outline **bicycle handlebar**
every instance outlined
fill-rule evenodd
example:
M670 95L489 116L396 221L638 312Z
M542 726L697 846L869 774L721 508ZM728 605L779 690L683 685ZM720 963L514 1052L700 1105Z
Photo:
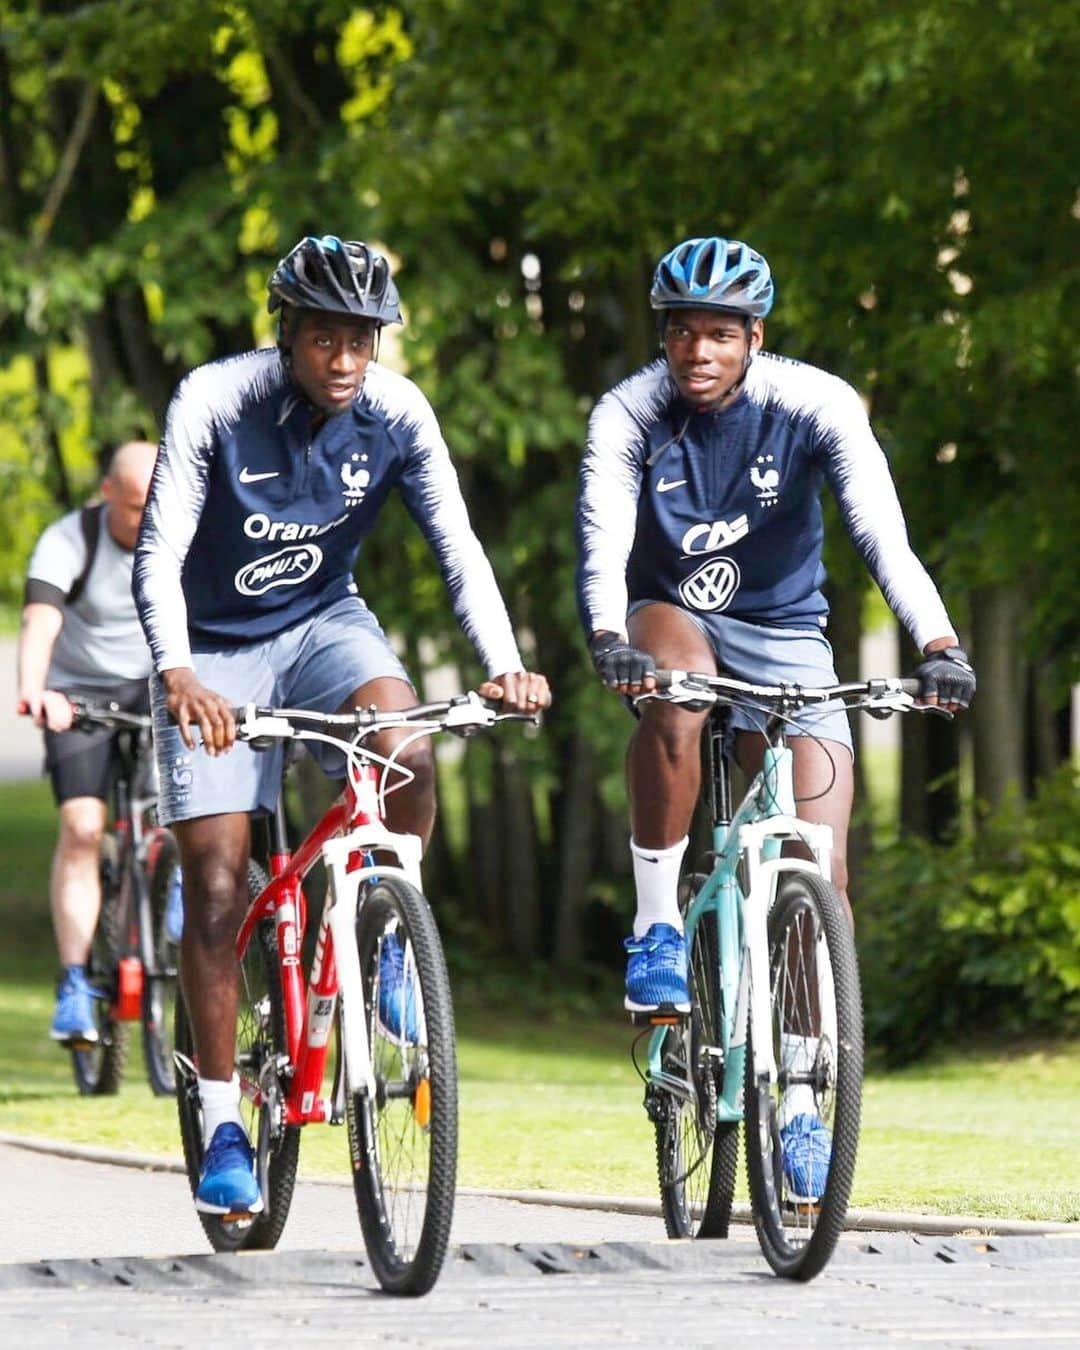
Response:
M864 681L843 683L823 688L807 688L796 683L776 685L759 685L727 677L695 672L662 669L655 672L658 690L685 697L687 701L697 698L713 702L733 703L750 700L775 706L777 710L787 710L837 700L849 703L853 706L898 710L914 707L913 699L920 693L919 681L911 678L877 677ZM647 698L654 695L646 694L638 697Z
M95 704L79 698L69 699L73 713L73 729L88 731L98 728L115 729L148 730L152 729L152 719L149 715L132 713L123 709L113 700L103 704Z
M351 740L358 741L374 731L406 727L423 728L426 724L433 730L446 730L464 737L503 721L518 721L540 726L542 714L498 713L501 703L469 693L447 700L423 704L400 710L357 709L345 714L326 714L311 710L267 708L249 704L234 708L238 738L246 741L255 748L263 748L275 739L290 739L309 731L348 729L355 733Z

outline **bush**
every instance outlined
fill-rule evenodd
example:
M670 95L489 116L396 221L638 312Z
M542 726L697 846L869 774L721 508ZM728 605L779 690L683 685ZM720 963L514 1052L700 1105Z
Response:
M964 836L943 849L920 839L906 839L876 850L868 865L857 907L858 937L864 982L868 1041L892 1063L913 1059L933 1045L986 1029L1011 1034L1033 1031L1071 1032L1080 1026L1080 803L1076 770L1067 765L1044 782L1034 802L1011 801L984 821L976 837Z

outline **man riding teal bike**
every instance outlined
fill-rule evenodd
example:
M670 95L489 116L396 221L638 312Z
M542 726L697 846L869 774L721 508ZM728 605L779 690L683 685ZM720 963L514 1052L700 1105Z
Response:
M655 269L649 299L657 315L662 354L604 394L591 414L579 492L579 603L594 665L608 688L631 698L654 688L657 667L725 674L751 682L825 687L836 683L823 593L821 486L827 480L855 545L897 617L925 656L917 671L922 699L950 711L969 706L975 675L932 581L912 551L889 468L856 390L823 370L763 351L764 320L773 306L774 286L766 259L743 242L713 237L688 239L665 254ZM700 781L699 740L705 713L662 701L646 701L631 739L627 762L636 911L628 952L626 1007L633 1012L683 1014L691 1008L678 883ZM853 796L852 741L844 711L828 706L798 713L790 730L799 817L831 826L833 881L846 900L846 841ZM807 1087L802 1097L792 1093L783 1129L785 1167L809 1199L820 1189L830 1142ZM734 712L729 750L749 775L759 771L763 743L751 712ZM811 1036L786 1048L794 1062L814 1054Z
M250 702L333 713L359 707L405 709L418 703L411 681L353 577L358 551L391 491L397 490L437 556L455 612L490 678L479 690L514 712L536 712L550 701L545 678L525 671L495 577L472 526L436 415L417 385L374 360L383 326L403 322L387 258L364 243L326 235L302 239L280 262L269 279L269 310L279 318L278 346L203 365L188 376L173 396L137 552L134 581L136 600L157 673L151 684L162 791L159 812L178 838L184 881L185 923L181 948L181 980L194 1035L206 1152L195 1204L207 1214L258 1213L263 1204L239 1110L239 1083L233 1073L238 969L233 944L246 905L251 813L272 811L281 785L281 746L258 754L236 741L233 707ZM389 801L393 829L429 839L435 814L433 756L427 740L411 742L397 760L412 777ZM384 756L407 735L401 731L377 735L373 747ZM325 768L340 775L340 756L328 753ZM401 978L400 963L384 972L388 983ZM193 754L198 734L207 754Z

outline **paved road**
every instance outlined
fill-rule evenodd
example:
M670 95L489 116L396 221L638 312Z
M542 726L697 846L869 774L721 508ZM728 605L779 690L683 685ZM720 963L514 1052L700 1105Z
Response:
M858 1347L929 1345L978 1350L1006 1345L1080 1348L1080 1240L1077 1233L976 1239L847 1233L826 1273L807 1287L780 1282L768 1273L750 1229L739 1228L726 1243L668 1243L656 1218L465 1196L458 1198L451 1259L435 1292L418 1304L381 1296L365 1260L349 1187L303 1182L278 1252L224 1257L209 1254L181 1176L42 1155L0 1145L0 1343L26 1350L57 1346L213 1347L251 1338L267 1344L312 1334L344 1346L393 1342L407 1346L702 1346L738 1344Z

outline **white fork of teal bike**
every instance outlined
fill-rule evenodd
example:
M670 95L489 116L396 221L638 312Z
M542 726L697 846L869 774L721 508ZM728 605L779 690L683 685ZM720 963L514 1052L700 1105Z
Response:
M798 819L795 808L792 752L788 746L766 746L762 766L729 825L714 827L714 868L689 906L685 919L688 950L692 948L696 927L706 912L715 913L718 938L718 983L722 998L720 1037L724 1060L723 1084L717 1102L717 1121L731 1122L743 1119L747 1030L752 1030L755 1080L776 1083L777 1071L772 1040L767 919L782 874L797 871L813 872L830 880L832 828ZM666 1029L658 1026L649 1042L649 1079L671 1089L673 1083L661 1066ZM808 848L814 861L782 855L783 845L796 840ZM747 894L742 897L737 870L740 857L745 855Z

